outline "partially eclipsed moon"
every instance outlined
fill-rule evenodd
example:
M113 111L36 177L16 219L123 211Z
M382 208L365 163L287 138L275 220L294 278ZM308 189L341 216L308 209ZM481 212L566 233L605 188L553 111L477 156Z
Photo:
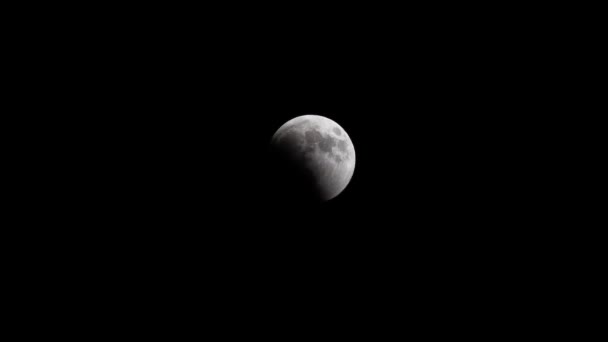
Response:
M347 133L335 122L327 118L316 115L305 115L294 118L282 125L273 136L271 144L290 165L290 170L296 169L306 175L306 185L311 187L321 200L325 201L333 198L342 192L351 180L355 165L355 154L354 147Z

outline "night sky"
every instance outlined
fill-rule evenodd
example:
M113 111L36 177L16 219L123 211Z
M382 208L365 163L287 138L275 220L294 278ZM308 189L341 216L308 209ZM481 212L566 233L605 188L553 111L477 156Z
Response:
M118 34L117 45L95 58L101 62L95 70L98 91L80 98L91 110L97 140L93 151L102 158L91 166L95 174L88 181L98 194L95 205L80 213L95 224L90 242L103 251L97 263L112 270L110 279L126 279L136 297L164 288L182 302L210 300L222 312L217 318L235 311L254 317L263 312L293 312L331 319L333 314L362 321L395 319L430 327L440 321L457 325L469 319L482 322L484 314L521 300L522 274L534 275L535 267L526 261L543 235L528 216L539 205L536 179L543 178L532 166L543 156L534 137L542 122L534 61L522 53L524 40L513 46L512 33L490 24L491 18L473 23L446 14L370 20L349 19L352 26L336 23L334 15L322 24L298 21L250 28L177 20L152 32L133 28L133 35ZM346 130L355 146L357 162L351 183L337 198L321 205L293 207L283 202L269 189L267 149L272 135L286 121L304 114L322 115L335 121ZM157 305L171 306L164 296Z

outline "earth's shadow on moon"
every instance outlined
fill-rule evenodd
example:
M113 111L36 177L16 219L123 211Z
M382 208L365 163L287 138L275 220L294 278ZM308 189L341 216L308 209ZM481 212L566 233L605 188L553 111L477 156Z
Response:
M340 205L342 193L329 200L323 200L323 193L317 184L313 172L302 167L301 161L294 157L293 150L286 150L286 145L271 145L267 147L264 187L266 203L264 213L266 219L264 228L268 236L268 241L274 241L270 249L277 248L277 241L283 250L280 254L285 258L294 257L302 258L310 255L310 248L315 249L317 254L325 250L331 250L333 246L345 232L342 224L344 219L344 206Z
M271 203L276 206L286 208L297 208L300 210L306 208L314 208L319 207L324 203L323 198L323 194L317 184L312 170L302 167L302 161L298 159L303 157L293 154L295 153L283 144L269 146L267 154L268 159L267 166L267 178L270 194Z

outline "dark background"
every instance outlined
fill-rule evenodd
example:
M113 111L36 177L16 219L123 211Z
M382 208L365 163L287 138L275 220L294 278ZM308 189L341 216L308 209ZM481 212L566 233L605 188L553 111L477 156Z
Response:
M57 56L70 72L54 71L62 78L62 98L76 99L66 107L65 126L82 144L68 142L77 157L67 175L76 186L69 196L70 223L87 229L66 231L65 240L88 256L80 259L83 284L109 305L131 313L169 311L191 318L211 310L212 320L230 325L237 316L250 323L258 319L289 323L295 315L331 322L407 322L411 326L450 329L476 324L500 324L534 311L539 292L534 281L545 269L538 247L544 240L541 194L547 175L536 167L546 156L544 143L538 132L550 128L542 104L554 99L544 86L550 61L537 51L545 40L541 32L522 29L525 17L516 22L504 12L489 9L483 16L462 8L406 9L402 11L358 12L324 11L300 12L268 18L229 11L218 17L207 12L148 15L139 9L114 20L103 19L65 42L72 53L64 54L63 43L52 44L45 53ZM272 135L286 121L303 114L323 115L342 125L354 143L357 162L351 183L337 198L318 206L290 206L270 191L267 149Z

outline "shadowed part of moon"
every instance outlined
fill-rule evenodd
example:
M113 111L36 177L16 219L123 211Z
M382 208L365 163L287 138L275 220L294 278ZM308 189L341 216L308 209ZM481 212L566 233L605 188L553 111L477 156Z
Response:
M310 186L316 183L316 178L313 170L302 166L308 159L313 158L314 149L309 147L305 147L302 154L296 152L298 148L286 141L294 142L298 140L290 137L292 139L282 139L282 143L271 146L270 154L271 170L270 178L274 185L273 191L276 195L280 203L293 205L296 208L323 201L322 194L315 186Z

